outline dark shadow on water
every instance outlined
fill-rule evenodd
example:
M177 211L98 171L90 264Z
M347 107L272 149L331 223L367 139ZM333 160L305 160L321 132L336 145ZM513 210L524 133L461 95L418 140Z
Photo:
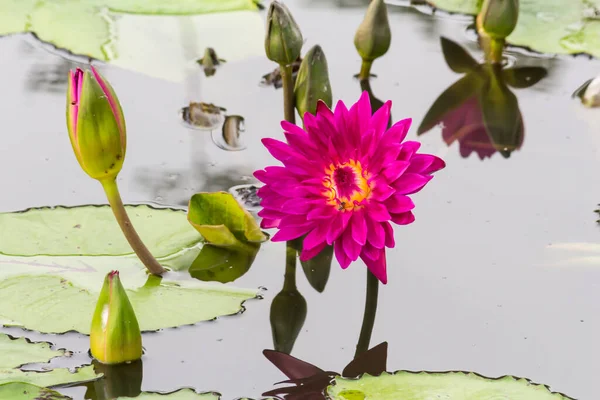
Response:
M436 100L427 113L418 129L418 135L424 134L436 126L442 124L442 138L448 146L458 140L461 157L465 158L475 152L481 160L490 157L498 151L504 158L508 158L516 150L520 149L523 143L525 134L523 117L519 107L518 101L511 88L525 88L533 86L547 75L547 69L540 67L526 67L506 68L498 64L479 64L459 45L448 39L442 37L441 42L446 63L454 72L466 75L446 89Z

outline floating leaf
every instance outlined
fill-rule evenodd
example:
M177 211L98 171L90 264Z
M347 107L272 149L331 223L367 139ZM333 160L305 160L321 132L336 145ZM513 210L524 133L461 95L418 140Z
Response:
M95 372L93 367L89 365L77 369L73 372L66 368L57 368L46 372L26 371L22 371L18 369L0 369L0 385L8 383L20 382L27 383L43 387L55 386L59 385L92 381L99 377ZM6 397L0 397L4 399Z
M6 334L0 333L0 353L2 356L0 359L0 369L18 368L25 364L36 363L45 363L55 357L65 356L64 350L52 350L49 343L45 342L39 342L33 343L24 338L12 338Z
M223 247L239 246L239 242L249 242L260 243L267 240L268 236L260 230L259 226L250 213L244 209L230 193L224 192L216 193L200 193L193 195L189 202L188 219L191 224L204 238L210 244Z
M163 279L147 275L145 268L129 248L112 215L109 206L84 206L72 208L47 208L30 210L20 213L0 214L0 223L3 227L0 245L0 290L0 323L11 326L18 326L49 333L60 333L72 330L88 334L95 305L105 274L114 269L118 269L143 331L147 331L193 323L239 312L243 301L256 296L258 291L208 285L175 277L176 272L168 272ZM185 212L171 209L157 209L146 206L128 206L128 212L141 237L161 264L175 270L187 269L198 254L200 237L187 222ZM36 255L36 250L45 255Z
M256 0L188 0L175 2L155 0L6 0L0 3L0 35L32 32L41 40L72 53L114 63L120 66L161 78L176 81L184 80L186 65L201 57L205 47L212 46L226 59L231 61L263 53L262 40L264 36L263 22L259 14L255 12L259 7Z
M568 54L585 53L598 57L600 56L600 21L595 16L598 5L598 1L582 0L530 0L521 2L518 22L514 31L507 39L509 44L527 47L539 52L548 53ZM481 0L426 0L432 6L452 12L477 15Z
M247 249L243 248L223 248L210 245L205 245L196 259L189 269L190 275L195 278L204 281L215 281L223 283L232 282L244 275L250 268L254 260L259 249L259 246L247 245Z
M219 400L220 396L214 393L203 393L199 394L192 389L186 388L174 392L166 393L143 392L139 396L135 397L119 397L115 400L137 399L140 400L196 400L200 399L205 400Z
M0 398L4 399L19 400L73 400L69 397L63 395L53 390L26 383L18 382L14 382L10 383L0 384Z
M535 384L526 379L507 376L497 379L486 378L473 373L456 372L433 373L400 371L393 374L385 373L378 377L365 375L358 379L346 379L337 377L333 385L328 388L327 393L335 400L373 399L382 400L395 400L399 398L403 400L424 400L441 398L449 400L480 400L493 399L528 400L565 400L571 398L561 394L552 392L544 385Z

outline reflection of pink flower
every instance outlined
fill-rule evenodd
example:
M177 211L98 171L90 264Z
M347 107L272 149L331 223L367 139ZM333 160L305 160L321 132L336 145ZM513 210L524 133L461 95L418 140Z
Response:
M306 131L288 122L281 122L288 144L272 139L263 139L263 143L274 157L281 161L285 166L272 166L255 172L255 177L266 184L258 193L262 200L259 216L263 217L262 228L279 228L272 241L288 241L305 235L301 259L306 260L315 256L327 245L333 244L336 257L343 269L360 257L375 276L383 283L387 283L385 248L395 246L391 222L404 225L415 221L412 211L414 204L408 195L419 191L432 179L432 173L443 168L445 163L436 156L416 153L421 144L413 141L403 142L412 121L406 118L387 129L391 105L389 100L372 116L368 93L364 91L359 101L348 110L343 102L339 101L333 113L324 103L320 102L315 115L305 114L304 119Z
M492 142L484 124L482 110L479 104L478 97L474 96L461 104L461 106L447 113L442 120L443 124L442 135L445 142L449 147L456 140L458 140L460 153L463 158L467 158L474 150L481 160L491 157L497 150ZM516 148L517 150L521 147L523 140L522 134L520 140ZM521 131L522 129L522 119L521 121Z

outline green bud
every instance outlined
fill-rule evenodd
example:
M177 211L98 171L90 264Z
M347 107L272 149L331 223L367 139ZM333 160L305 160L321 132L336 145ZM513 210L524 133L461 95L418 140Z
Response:
M111 271L106 277L98 299L91 326L90 343L92 357L104 364L116 364L138 360L142 355L142 340L139 325L132 306L120 281L118 271Z
M92 67L91 72L78 69L69 72L69 82L67 94L67 126L72 146L77 159L83 170L91 177L95 179L107 179L116 177L122 168L126 149L126 132L124 116L115 92L107 81Z
M382 56L388 51L391 41L391 31L388 19L387 7L383 0L372 0L368 7L366 14L355 35L354 40L355 46L363 61L372 61Z
M316 114L317 104L319 100L323 101L330 109L332 105L332 95L328 72L328 67L326 58L324 53L319 45L315 45L305 56L300 66L296 79L294 91L295 99L295 105L300 116L303 117L306 112Z
M267 57L271 60L281 65L287 65L291 64L299 57L303 43L303 38L299 27L287 7L277 1L273 1L269 8L267 16L267 25L265 43L265 49Z
M510 35L517 25L519 10L519 0L484 0L480 13L481 25L484 32L494 39L504 39Z

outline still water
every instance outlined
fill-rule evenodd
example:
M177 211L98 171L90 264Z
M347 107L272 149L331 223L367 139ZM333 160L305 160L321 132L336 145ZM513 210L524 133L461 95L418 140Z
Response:
M460 155L458 141L447 147L439 126L420 137L423 152L440 156L448 163L424 192L414 196L416 223L396 229L396 248L388 251L388 284L380 288L379 306L371 346L388 341L388 370L467 370L493 377L509 374L528 378L578 399L597 399L596 377L600 366L600 347L597 342L600 325L600 231L594 211L600 201L596 172L600 169L600 111L585 109L570 93L600 71L600 62L583 57L552 57L508 51L515 66L541 66L549 74L530 88L513 90L518 100L524 128L523 144L506 159L498 152L482 161L475 152L465 158ZM222 64L214 76L206 78L200 68L189 73L182 85L111 66L99 66L118 93L128 124L128 156L118 180L125 203L149 202L183 207L194 192L226 190L233 186L255 182L252 172L274 162L259 140L263 137L284 138L278 124L282 116L281 90L259 86L260 78L276 66L263 56ZM72 154L65 125L66 73L74 64L41 47L34 39L22 36L0 38L1 135L0 166L4 187L0 211L10 211L45 205L73 205L106 202L100 186L82 172ZM261 353L273 347L269 317L270 301L282 288L285 265L285 244L263 245L251 270L232 285L251 288L264 287L263 299L248 300L244 314L144 335L143 391L171 391L181 387L220 392L225 400L245 396L257 398L285 378ZM436 98L462 76L451 71L441 52L440 35L459 43L480 61L483 57L468 26L470 19L437 13L435 17L411 8L389 6L393 37L391 51L373 64L371 88L378 99L393 101L393 119L414 118L409 139L415 139L418 126ZM352 359L361 325L364 302L365 266L359 261L343 272L335 262L325 292L317 293L298 269L297 286L307 302L308 315L291 354L327 370L340 371ZM334 100L357 101L362 89L353 77L361 66L352 39L365 9L337 1L286 1L306 37L305 49L319 43L327 55ZM214 144L210 131L191 130L181 123L180 110L192 100L213 103L244 119L244 151L229 152ZM88 338L77 334L43 335L11 328L2 331L77 351L72 360L54 360L52 365L73 366L88 362ZM78 387L59 390L76 398L84 398L85 388Z

